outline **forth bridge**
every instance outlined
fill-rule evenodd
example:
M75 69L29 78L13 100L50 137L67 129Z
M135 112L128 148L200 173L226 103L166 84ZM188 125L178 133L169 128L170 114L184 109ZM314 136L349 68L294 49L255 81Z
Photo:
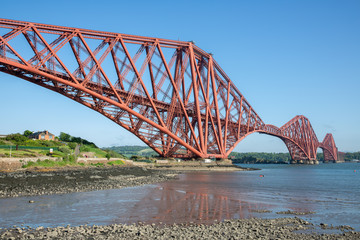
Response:
M191 42L177 41L157 38L75 28L4 19L0 19L0 71L23 79L61 94L100 113L135 135L162 157L201 158L227 158L236 145L249 135L256 132L270 135L280 138L288 148L293 163L317 163L316 154L319 147L323 149L325 161L338 161L338 152L332 134L328 133L322 142L319 141L308 119L304 116L296 116L280 128L263 122L260 117L215 60L211 54L204 51Z

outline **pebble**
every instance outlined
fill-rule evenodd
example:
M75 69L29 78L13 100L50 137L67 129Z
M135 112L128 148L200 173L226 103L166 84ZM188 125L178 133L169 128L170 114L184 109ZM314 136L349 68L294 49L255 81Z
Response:
M60 239L302 239L306 240L311 239L360 239L360 232L351 231L338 234L329 234L323 233L319 234L311 233L297 233L296 231L302 229L309 229L311 226L304 224L302 219L298 218L259 219L253 219L230 219L223 222L214 223L210 225L198 224L172 224L174 225L136 224L126 225L120 224L116 224L105 226L85 226L87 225L73 227L69 226L53 228L45 228L39 227L36 229L19 231L15 228L0 231L0 239L47 239L51 238Z

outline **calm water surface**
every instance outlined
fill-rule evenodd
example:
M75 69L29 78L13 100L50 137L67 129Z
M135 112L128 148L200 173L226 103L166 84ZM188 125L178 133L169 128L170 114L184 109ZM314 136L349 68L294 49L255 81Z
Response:
M69 224L73 226L87 224L91 225L96 224L100 225L116 223L131 223L140 221L148 223L171 223L190 222L209 223L231 218L239 218L260 217L264 218L285 217L290 215L280 215L275 212L291 210L316 213L300 217L318 224L322 222L337 225L350 225L360 232L360 163L344 163L343 164L297 165L241 165L245 167L253 167L263 169L259 171L225 172L193 172L180 175L180 179L154 185L130 188L46 196L0 199L0 228L23 225L32 227L41 226L60 226ZM29 205L28 200L33 200L36 202Z

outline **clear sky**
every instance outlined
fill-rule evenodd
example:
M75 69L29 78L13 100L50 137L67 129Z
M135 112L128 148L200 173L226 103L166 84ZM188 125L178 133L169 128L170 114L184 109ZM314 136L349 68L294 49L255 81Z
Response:
M28 1L19 0L1 2L1 17L11 19L123 33L188 41L192 40L203 50L213 53L216 60L246 98L265 123L272 124L280 127L296 115L304 115L309 118L318 137L321 142L327 132L331 132L340 151L360 151L360 0L304 0L282 1L278 0L230 1L104 1ZM27 129L35 131L46 130L58 135L60 131L85 138L102 147L118 145L139 145L144 143L103 116L65 97L15 77L0 72L0 134L22 132ZM287 152L286 146L279 139L261 134L252 134L237 146L235 151Z

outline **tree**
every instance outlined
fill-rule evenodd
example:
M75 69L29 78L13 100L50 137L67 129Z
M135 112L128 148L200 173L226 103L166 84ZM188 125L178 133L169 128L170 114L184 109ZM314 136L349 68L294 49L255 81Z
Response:
M74 150L75 149L77 144L73 142L69 142L71 143L68 143L69 148Z
M60 141L66 142L70 142L71 138L71 135L70 135L66 133L60 132L60 136L59 137Z
M23 136L28 137L33 133L33 132L29 130L25 130L23 134Z

